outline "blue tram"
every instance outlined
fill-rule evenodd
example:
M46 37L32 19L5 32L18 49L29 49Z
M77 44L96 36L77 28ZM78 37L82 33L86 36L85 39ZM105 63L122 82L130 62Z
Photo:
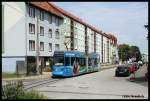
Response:
M88 57L88 68L86 68L86 56L84 52L74 51L55 51L54 54L54 64L51 69L52 69L52 76L54 77L59 76L66 77L78 75L90 72L99 71L100 67L100 55L96 53L90 53Z

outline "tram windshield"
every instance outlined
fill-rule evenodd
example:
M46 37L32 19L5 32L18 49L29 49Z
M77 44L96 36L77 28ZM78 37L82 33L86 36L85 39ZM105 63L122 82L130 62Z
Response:
M54 65L57 66L63 66L64 64L64 58L62 57L55 57L54 60Z

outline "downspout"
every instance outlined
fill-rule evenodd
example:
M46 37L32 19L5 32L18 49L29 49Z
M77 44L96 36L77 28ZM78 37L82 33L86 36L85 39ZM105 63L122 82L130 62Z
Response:
M88 39L87 30L87 26L85 26L85 49L86 61L86 68L88 73L88 52L89 54L88 49Z
M96 32L94 32L94 53L96 53Z
M72 19L71 20L70 28L71 30L71 45L70 43L71 47L70 46L71 50L74 50L74 23Z
M103 62L103 34L102 36L101 39L102 37L101 46L101 52L102 64Z
M25 67L27 71L26 70L26 75L28 75L27 60L27 4L25 2Z

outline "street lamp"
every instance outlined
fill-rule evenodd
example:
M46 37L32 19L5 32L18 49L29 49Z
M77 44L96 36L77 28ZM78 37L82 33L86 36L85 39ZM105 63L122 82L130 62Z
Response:
M148 25L144 25L144 26L148 31ZM148 40L149 36L149 34L147 37Z

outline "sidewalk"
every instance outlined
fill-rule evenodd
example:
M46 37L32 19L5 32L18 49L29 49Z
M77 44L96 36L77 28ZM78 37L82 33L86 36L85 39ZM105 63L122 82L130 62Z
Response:
M114 68L118 66L120 64L114 64L110 65L109 63L109 65L107 64L105 65L101 65L100 70L109 69L110 68Z
M16 78L2 78L3 81L8 81L11 80L9 81L14 80L25 80L38 79L51 78L51 72L43 72L43 74L42 75L28 76Z
M146 72L147 74L147 68L149 68L145 66L147 65L143 65L143 66L139 68L140 69L135 72L135 78L133 74L131 74L128 79L128 80L134 83L136 83L142 85L146 87L148 87L148 79L145 75ZM131 80L131 78L132 78L132 79Z
M51 78L51 72L43 72L43 74L42 75L32 76L28 76L16 78L2 78L3 81L7 81L16 80L25 80L38 79ZM100 68L100 70L102 70L116 67L118 65L110 65L106 64L108 65L102 65Z
M136 71L135 72L135 80L140 81L146 81L146 77L147 69L148 67L145 65L144 65L141 67ZM131 73L130 77L134 77L133 73L132 75ZM148 81L148 80L147 79L147 81Z

